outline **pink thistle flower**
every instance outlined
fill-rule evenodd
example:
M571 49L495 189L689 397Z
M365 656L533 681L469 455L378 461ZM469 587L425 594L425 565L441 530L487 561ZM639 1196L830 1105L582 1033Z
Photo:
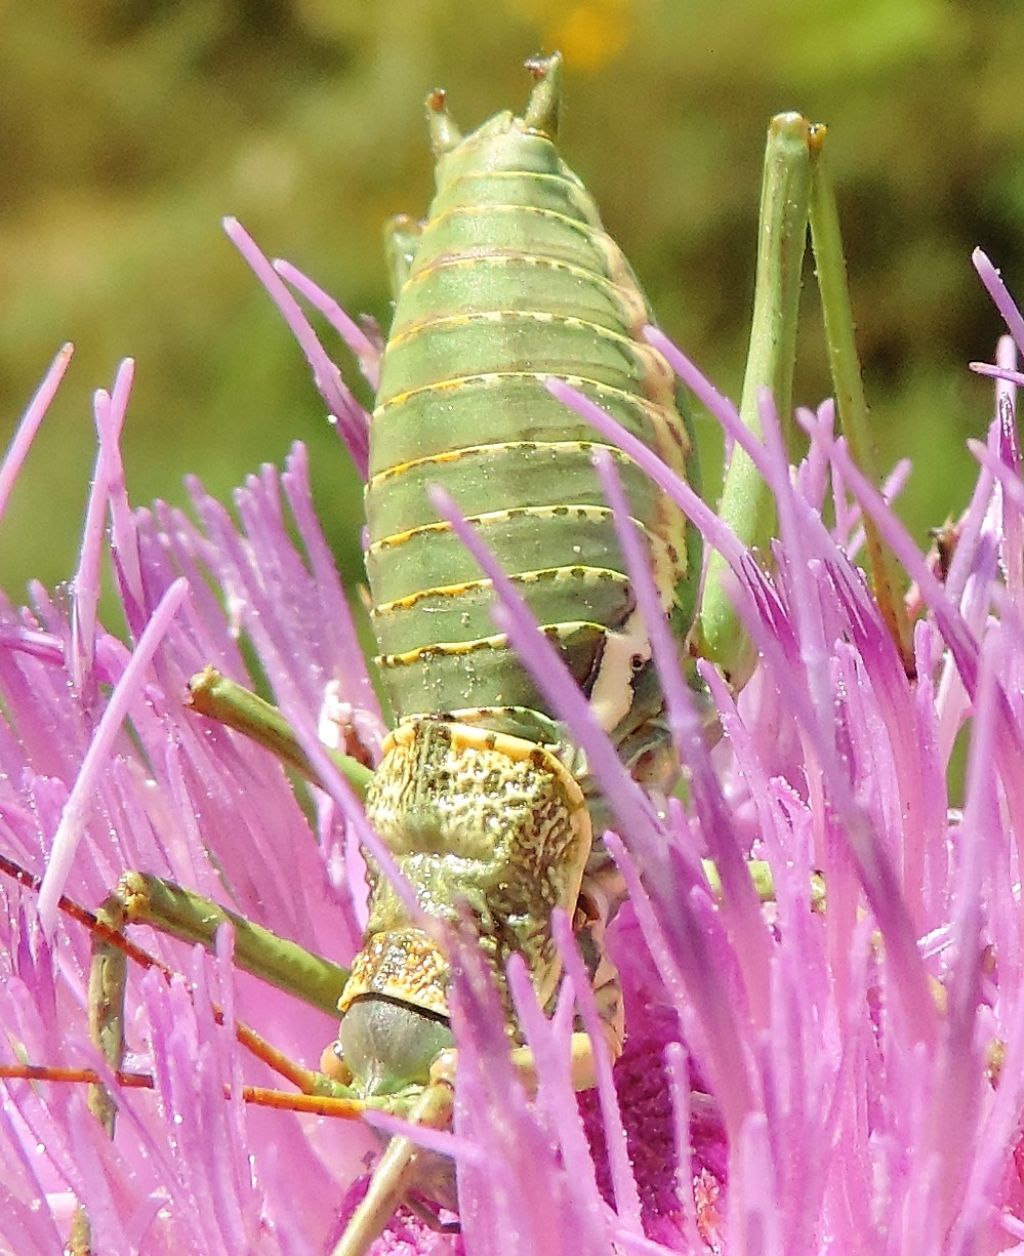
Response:
M575 1096L566 1051L577 1013L589 1025L595 1013L566 919L555 922L567 977L553 1018L542 1015L522 964L511 964L508 984L537 1067L537 1096L528 1100L509 1058L498 998L473 947L457 947L453 996L459 1057L454 1129L416 1135L457 1164L461 1235L440 1234L402 1211L373 1249L379 1252L986 1253L1024 1251L1024 1017L1020 891L1024 809L1023 491L1013 411L1015 363L1007 340L997 356L997 411L943 582L833 434L832 407L801 415L811 446L800 467L787 465L770 400L763 402L764 445L742 430L734 410L663 337L651 332L686 382L752 457L776 494L781 522L771 577L691 490L584 398L560 384L551 387L647 470L729 561L738 609L760 655L754 678L736 699L710 667L701 669L723 736L712 750L656 610L657 600L611 460L598 460L641 608L646 609L688 797L658 806L629 778L552 649L453 501L437 499L497 588L496 619L575 738L617 816L608 843L631 889L609 937L623 980L629 1038L614 1069L600 1056L596 1090ZM283 474L266 467L236 493L234 517L192 481L193 512L130 506L117 445L132 382L129 363L95 405L99 448L77 573L55 595L33 585L26 609L0 602L0 852L43 879L42 891L0 881L0 1054L5 1062L105 1069L86 1032L89 934L58 909L62 894L92 909L129 867L169 877L342 964L357 950L366 916L360 841L372 841L353 796L318 758L326 787L298 798L283 768L262 749L186 710L187 678L209 663L247 685L261 671L312 758L319 738L352 738L375 761L384 724L310 496L304 449L296 445ZM0 1249L21 1253L61 1251L77 1200L86 1205L97 1252L329 1252L362 1194L375 1135L405 1127L383 1116L362 1124L246 1106L241 1086L276 1084L232 1033L244 1021L298 1061L314 1062L335 1031L333 1020L231 968L232 932L222 930L214 956L140 929L145 947L177 974L130 972L127 1069L152 1075L152 1093L116 1087L119 1127L112 1143L86 1106L84 1087L7 1081L0 1121ZM285 284L328 316L373 379L377 346L314 284L285 263L269 264L235 223L229 230L283 309L357 463L365 464L367 422ZM854 562L864 513L873 516L915 585L915 680L909 681L874 600ZM68 358L65 350L51 369L0 474L0 511ZM104 629L97 612L103 564L108 561L128 629L127 644ZM949 757L965 731L971 746L963 801L948 797ZM980 271L1015 335L1024 323L985 259Z

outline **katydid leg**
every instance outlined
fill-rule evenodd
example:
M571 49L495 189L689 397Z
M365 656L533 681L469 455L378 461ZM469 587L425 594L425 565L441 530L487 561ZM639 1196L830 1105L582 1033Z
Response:
M398 293L408 278L422 231L422 225L408 214L400 214L393 217L386 223L384 232L386 253L392 297L397 299Z
M758 247L753 317L740 408L744 425L760 436L759 396L766 387L773 393L782 424L789 424L802 269L807 237L811 177L808 144L811 125L797 113L786 113L773 118L768 131L758 231ZM730 599L725 580L726 564L717 551L710 556L700 622L700 652L717 663L738 691L753 670L754 652ZM747 454L737 447L726 473L718 512L745 544L766 553L775 530L774 496Z
M101 942L106 942L109 950L117 950L129 961L144 969L156 968L168 979L174 975L173 971L140 946L130 940L116 927L66 896L61 896L58 903L60 910L85 928L92 937L94 953ZM308 1088L307 1080L312 1074L281 1053L247 1024L235 1020L235 1037L250 1053L264 1062L274 1071L300 1088ZM42 879L0 853L0 872L29 890L38 891ZM214 1004L213 1011L218 1022L224 1022L221 1010ZM115 913L113 919L123 922L123 913Z
M419 1161L426 1155L411 1137L401 1135L392 1138L375 1168L367 1192L355 1210L340 1241L333 1250L332 1256L364 1256L373 1242L383 1231L410 1188L415 1185ZM454 1051L446 1051L437 1059L431 1080L410 1115L410 1122L431 1128L444 1128L450 1124L453 1107Z
M213 667L208 667L192 677L189 683L189 705L191 709L242 734L269 750L285 765L316 785L317 778L293 730L277 708L243 686L229 679ZM325 746L325 750L358 797L362 798L374 771L356 759Z
M146 924L186 942L199 943L212 950L218 928L229 922L235 930L235 963L240 968L334 1017L348 970L256 924L208 899L162 878L134 871L123 875L116 890L100 911L124 924Z
M333 1017L348 971L202 897L160 878L133 871L126 873L96 914L102 929L94 932L89 985L89 1034L113 1071L121 1071L124 1054L124 1020L128 958L111 934L119 935L127 924L147 924L174 937L212 949L220 926L229 922L235 930L235 961L240 968L299 998ZM115 1107L112 1097L100 1086L90 1088L90 1107L109 1133L113 1134ZM334 1084L317 1072L295 1067L290 1075L304 1090L331 1090Z
M125 1001L129 961L171 975L169 969L121 933L128 923L144 923L185 941L213 947L218 927L230 922L236 931L236 962L247 971L297 996L333 1018L348 971L208 900L161 879L136 872L126 874L95 915L64 895L58 900L60 909L89 930L92 940L88 1001L89 1035L122 1085L152 1088L152 1078L139 1074L123 1075ZM234 1034L247 1049L301 1089L301 1095L245 1087L246 1102L355 1118L369 1105L403 1111L401 1097L394 1097L385 1104L367 1103L331 1078L295 1063L239 1021ZM44 1067L26 1062L0 1068L0 1078L88 1084L90 1107L108 1134L113 1136L117 1105L94 1071ZM75 1210L67 1250L76 1254L91 1251L91 1226L84 1208ZM38 891L42 879L0 854L0 871L28 889Z
M835 194L824 151L827 129L790 112L773 118L768 134L758 235L759 242L753 319L740 410L745 426L760 436L759 396L764 388L771 390L784 431L789 427L801 276L809 226L836 402L841 426L857 462L874 481L878 481L858 356ZM700 652L719 664L736 689L741 688L753 665L752 649L727 593L724 561L716 552L710 559L700 622ZM776 526L772 493L745 452L736 449L725 478L719 512L744 544L766 552ZM872 521L865 520L869 568L880 607L909 674L914 670L910 631L894 557Z
M811 128L809 147L812 173L809 221L837 410L844 437L857 464L876 484L880 482L859 360L835 192L826 157L826 126L818 125ZM914 675L914 656L909 617L903 601L903 586L899 564L872 517L866 512L863 520L870 574L878 604L909 677Z

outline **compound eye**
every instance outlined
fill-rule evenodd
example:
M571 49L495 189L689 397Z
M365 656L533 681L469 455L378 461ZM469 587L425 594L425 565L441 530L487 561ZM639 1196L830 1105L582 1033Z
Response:
M350 1084L352 1080L352 1073L342 1054L340 1043L336 1039L323 1052L320 1059L320 1071L331 1079L344 1085Z
M411 1005L377 995L367 995L352 1001L341 1022L338 1041L345 1064L354 1076L356 1087L366 1095L396 1092L410 1085L427 1085L431 1065L441 1051L453 1045L454 1040L447 1019Z

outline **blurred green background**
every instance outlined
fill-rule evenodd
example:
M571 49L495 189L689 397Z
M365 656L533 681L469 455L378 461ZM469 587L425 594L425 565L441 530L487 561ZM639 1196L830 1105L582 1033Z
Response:
M392 212L424 210L432 188L421 101L430 87L446 85L452 110L465 128L526 99L525 56L560 46L568 60L562 145L647 288L661 323L724 390L738 395L752 284L764 128L773 113L793 107L828 123L864 364L883 466L907 452L917 467L901 508L919 537L965 503L973 471L963 440L983 431L991 410L990 388L965 370L969 358L990 358L1000 326L969 265L972 246L982 244L1012 283L1024 280L1024 100L1019 85L1024 26L1013 0L872 0L688 3L684 0L493 0L486 4L439 0L7 0L0 44L0 442L5 440L58 345L73 338L79 349L0 532L1 583L16 597L32 574L54 583L71 573L94 453L91 390L109 384L121 356L137 358L137 382L124 440L129 490L137 505L156 497L182 501L181 476L193 470L222 495L266 458L279 463L294 438L311 444L318 500L348 580L358 579L359 494L290 334L219 228L222 215L236 214L271 256L287 256L356 312L389 318L379 227ZM796 398L814 404L829 392L815 290L808 273Z

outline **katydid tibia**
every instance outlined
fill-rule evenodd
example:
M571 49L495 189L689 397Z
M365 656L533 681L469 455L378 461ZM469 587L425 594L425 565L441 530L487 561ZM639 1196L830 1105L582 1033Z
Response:
M346 970L156 876L129 872L94 918L66 900L61 905L94 933L89 1028L112 1073L126 1087L146 1082L123 1072L126 966L154 962L121 934L136 921L211 948L221 924L234 926L236 964L330 1014L341 1008L341 1029L317 1071L281 1059L244 1026L239 1037L302 1091L291 1106L348 1117L373 1108L439 1130L451 1123L456 1054L448 998L450 931L471 923L503 996L510 1046L525 1078L532 1069L503 984L509 957L525 960L540 1005L553 1006L562 973L549 922L554 907L567 913L587 957L605 1041L596 1046L582 1029L572 1035L573 1078L580 1089L594 1084L594 1051L619 1052L624 1032L616 971L605 953L602 936L623 892L600 835L615 816L616 799L602 797L573 750L572 739L491 617L495 589L437 511L432 486L440 484L465 511L564 660L626 766L652 788L670 788L673 766L651 646L592 459L599 445L622 474L655 576L658 596L681 646L714 661L738 687L750 671L748 648L728 599L722 566L712 558L700 609L700 537L623 452L605 445L546 389L551 377L568 383L611 413L684 477L696 465L686 402L664 357L643 335L652 313L624 257L602 228L593 201L555 149L559 95L557 55L530 64L536 82L523 117L501 113L464 139L447 113L442 92L427 100L439 187L424 223L396 222L391 247L397 305L370 429L367 563L381 671L396 718L377 769L340 753L332 761L365 804L390 866L370 857L370 917L363 948ZM834 202L823 156L824 129L785 113L769 129L753 325L741 413L754 432L764 389L789 414L798 302L808 221L814 245L840 416L862 464L869 448ZM420 1188L448 1207L457 1205L451 1175L418 1150L413 1133L393 1138L336 1254L364 1253L396 1207ZM275 709L211 670L195 678L191 702L198 712L254 739L315 785L318 777L300 740ZM749 458L739 450L727 471L721 513L743 542L766 553L774 529L773 502ZM885 547L868 526L875 590L906 661L910 658L906 620ZM89 1082L95 1114L114 1135L115 1100L95 1070L64 1071L26 1064L4 1068L1 1076ZM79 1212L73 1242L88 1247L88 1219ZM763 864L750 867L762 896L771 896ZM288 1105L290 1100L252 1091L247 1100ZM32 886L34 879L6 861L0 869Z

